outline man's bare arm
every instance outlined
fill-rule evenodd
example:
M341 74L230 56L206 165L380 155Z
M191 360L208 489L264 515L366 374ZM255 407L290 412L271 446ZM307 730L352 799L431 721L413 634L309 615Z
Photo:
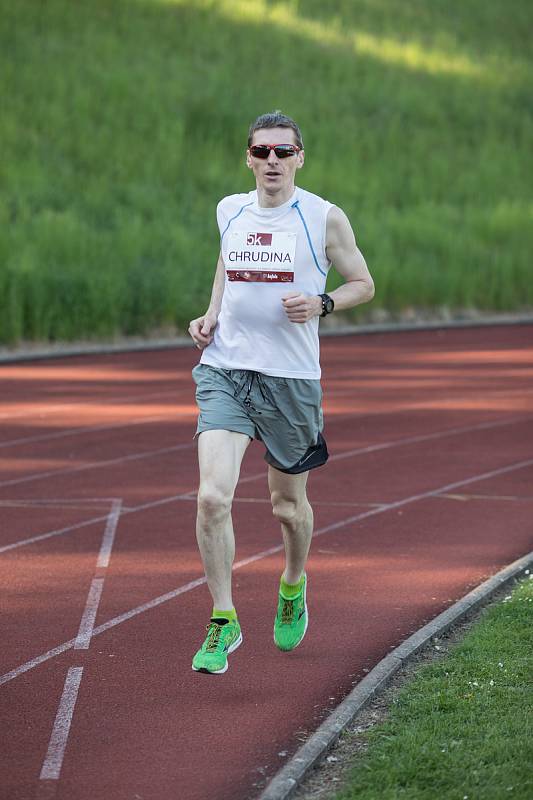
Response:
M188 330L194 342L199 349L203 349L209 345L213 339L214 333L220 312L225 283L225 269L223 260L221 254L219 254L212 290L211 299L208 309L204 315L191 321Z
M335 310L344 310L369 301L374 297L374 284L363 255L357 246L354 234L350 223L345 213L339 208L334 206L328 214L327 229L326 253L335 268L346 282L329 294L335 302Z
M340 208L333 206L328 214L326 230L326 253L335 268L346 282L329 293L335 304L335 310L344 310L369 301L374 297L374 284L364 258L357 245L351 225L345 213ZM289 321L303 323L322 313L322 302L319 296L291 293L284 297L283 302Z

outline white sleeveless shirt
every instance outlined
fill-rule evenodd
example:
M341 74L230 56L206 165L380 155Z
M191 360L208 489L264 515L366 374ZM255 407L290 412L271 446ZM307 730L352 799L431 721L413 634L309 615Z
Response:
M221 251L226 273L222 304L213 342L202 352L201 363L220 368L252 370L273 376L307 379L319 379L321 375L319 360L318 316L305 323L293 323L288 320L282 304L282 296L293 291L313 295L323 294L330 265L326 255L326 218L332 204L298 187L289 201L275 208L259 207L256 191L228 196L217 205L217 217L221 238Z

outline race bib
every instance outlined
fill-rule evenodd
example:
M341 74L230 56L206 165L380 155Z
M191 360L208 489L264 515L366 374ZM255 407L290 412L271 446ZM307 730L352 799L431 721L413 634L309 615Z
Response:
M226 273L229 281L262 282L294 282L294 269L297 234L292 232L276 232L270 233L235 231L229 234L228 243L228 251L225 259Z

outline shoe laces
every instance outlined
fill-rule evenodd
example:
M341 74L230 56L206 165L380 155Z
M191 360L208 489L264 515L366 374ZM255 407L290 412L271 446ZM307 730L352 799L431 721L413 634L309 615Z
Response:
M281 614L281 624L291 624L293 620L295 603L294 600L283 598L283 604Z
M218 649L220 642L220 638L222 631L223 626L216 623L211 623L205 627L208 632L208 636L206 644L205 651L210 653L214 652Z

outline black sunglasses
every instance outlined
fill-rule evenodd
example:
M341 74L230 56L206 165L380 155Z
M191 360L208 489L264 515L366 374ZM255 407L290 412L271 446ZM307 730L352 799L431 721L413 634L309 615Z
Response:
M271 151L274 150L275 154L278 159L286 158L295 155L302 149L294 144L259 144L249 146L249 152L253 157L261 159L267 159L269 156Z

